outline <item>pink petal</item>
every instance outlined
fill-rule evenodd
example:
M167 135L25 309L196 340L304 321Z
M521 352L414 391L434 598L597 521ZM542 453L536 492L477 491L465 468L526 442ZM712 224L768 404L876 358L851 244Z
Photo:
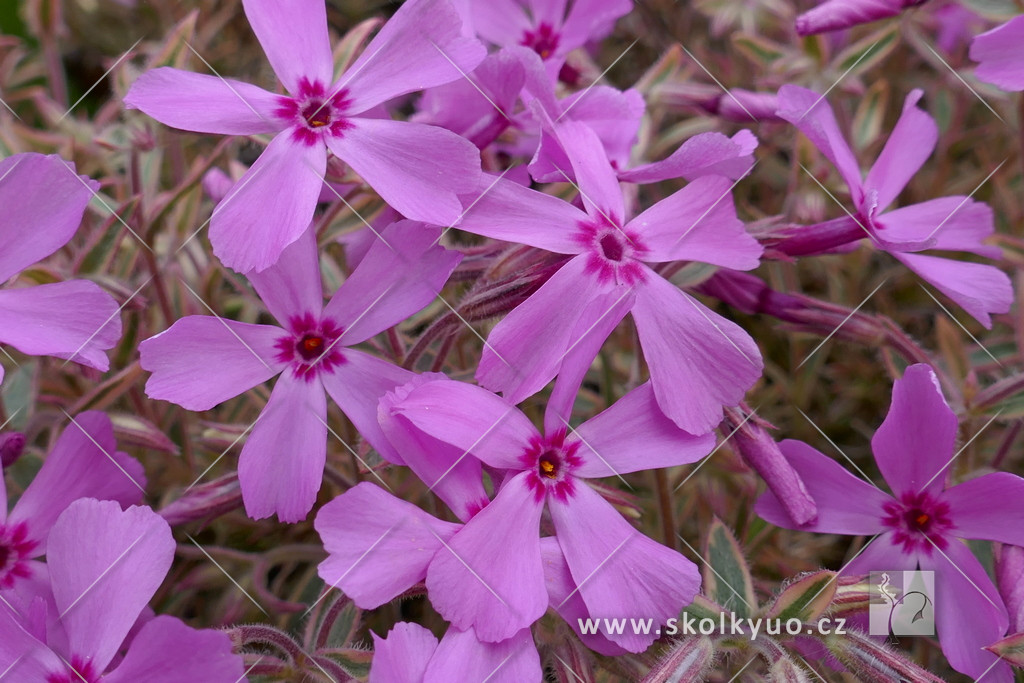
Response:
M696 566L680 554L648 538L635 529L603 498L583 482L578 482L573 495L565 502L549 497L549 507L557 538L570 570L591 615L596 618L623 618L652 619L660 625L678 615L681 609L690 603L700 588L700 577ZM652 631L649 635L635 634L627 630L621 635L606 634L609 639L630 652L643 652L657 637Z
M607 86L596 86L565 98L549 114L556 117L564 113L569 119L583 123L596 133L605 151L606 157L614 163L623 166L628 163L631 150L636 141L640 122L645 110L644 100L638 91L632 89L623 91ZM540 147L529 167L531 175L539 182L567 182L559 169L569 173L571 163L563 150L549 134L545 134ZM546 88L550 90L550 81L541 69Z
M426 583L431 603L445 619L461 630L475 629L478 639L488 642L498 642L511 637L541 617L548 607L540 556L539 527L542 505L526 482L527 473L523 472L508 480L493 501L472 519L439 551L428 569Z
M961 261L919 254L893 253L894 257L961 307L987 329L991 328L991 313L1008 313L1013 302L1013 291L1011 283L1007 275L994 266Z
M484 348L476 376L481 385L493 391L502 391L510 403L518 403L538 391L557 374L564 359L577 339L571 337L579 327L584 313L593 314L593 321L582 328L589 329L605 311L596 311L592 301L607 293L587 270L587 256L581 255L569 260L542 286L494 327Z
M1024 43L1024 16L1017 16L1005 23L975 37L970 48L970 59L980 63L975 71L976 77L983 82L991 83L1005 90L1012 91L1024 90L1024 57L1021 53Z
M351 120L351 126L340 136L328 137L327 142L332 152L348 164L393 208L408 218L440 225L452 225L463 210L457 194L471 192L478 184L480 169L479 150L469 141L445 129L415 123L378 119L361 118Z
M102 671L113 658L134 623L164 579L173 559L175 544L168 524L148 507L132 507L122 511L117 502L82 499L71 504L60 516L49 534L47 557L54 597L68 640L69 655L90 659L96 670Z
M840 573L845 576L852 576L865 575L875 571L911 571L918 568L918 554L913 552L906 552L902 543L894 543L894 532L887 531L870 540L860 553L842 567ZM811 527L802 527L809 530Z
M872 438L872 449L882 474L897 497L906 492L916 494L921 491L942 491L946 477L946 470L954 455L958 424L957 418L943 396L940 385L931 367L918 363L907 368L902 378L894 382L891 405L887 416Z
M582 309L582 313L570 337L571 343L560 365L555 383L548 400L544 418L544 431L550 434L558 430L564 430L570 420L574 403L585 376L598 356L605 341L633 306L635 299L634 289L623 284L598 294Z
M584 462L573 474L586 478L608 477L641 470L668 467L694 462L707 455L715 446L715 437L713 433L695 436L680 429L660 411L651 382L646 382L628 393L598 415L576 428L568 438L578 437L581 443L578 453ZM642 447L637 443L637 435L643 435Z
M540 435L529 419L508 401L480 387L450 380L435 380L413 389L392 408L392 412L403 416L417 428L435 438L455 446L494 467L501 469L522 468L521 458Z
M1024 500L1024 478L1005 472L994 472L965 482L946 490L941 499L950 505L949 517L955 523L951 533L963 538L993 540L1017 546L1024 546L1024 527L1017 521L1024 518L1024 509L1020 508ZM999 501L997 506L993 501Z
M377 418L377 405L385 394L415 378L415 374L388 362L353 349L344 349L343 354L346 362L321 375L322 384L335 403L352 423L363 438L387 459L398 457L382 431Z
M708 175L715 175L737 180L746 174L754 163L753 152L759 142L750 131L742 130L731 138L716 132L701 133L688 139L666 159L619 172L619 178L623 181L643 184L684 177L689 182Z
M524 81L523 67L513 52L505 49L486 58L468 78L461 78L451 83L426 90L417 103L417 112L410 120L420 123L440 126L465 137L478 147L483 148L491 144L510 124L509 116L513 112Z
M326 456L327 414L326 396L320 383L285 371L278 380L264 409L253 427L239 457L238 475L247 514L251 519L262 519L276 513L281 522L297 522L305 519L313 504L321 485Z
M580 623L592 617L572 576L556 537L550 536L541 539L541 549L550 607L554 608L588 648L606 656L618 656L628 652L601 634L581 633Z
M309 145L285 131L275 137L252 166L213 211L210 226L210 239L217 257L227 266L239 272L262 271L276 263L285 247L298 239L309 227L321 189L326 168L326 149L320 144Z
M322 507L315 517L314 525L329 556L319 565L318 574L328 585L339 588L362 609L373 609L395 598L426 577L428 566L435 554L462 526L435 519L415 505L392 496L374 484L363 482L350 489Z
M680 260L693 260L739 270L749 270L758 267L763 249L757 240L746 232L744 225L737 217L731 193L732 185L728 179L718 176L707 176L698 179L652 206L628 223L627 229L631 228L637 232L650 252L643 260L656 262Z
M622 193L615 172L612 168L604 148L596 133L584 124L566 119L556 125L555 132L572 165L572 169L565 168L557 169L564 180L568 182L570 175L574 177L583 202L589 214L594 218L601 217L614 224L621 226L625 220L625 211Z
M492 0L488 2L474 2L471 6L472 19L473 27L478 35L489 42L502 46L518 44L523 38L526 31L532 29L532 25L521 3L517 0Z
M612 87L599 85L563 99L563 111L568 111L572 120L580 122L596 133L603 145L607 158L624 165L628 160L633 147L636 143L641 120L645 112L645 102L641 93L635 89L619 90Z
M136 459L117 451L111 420L103 412L91 411L77 415L60 436L40 469L11 512L9 522L14 523L23 521L27 523L30 539L40 544L36 553L44 554L47 534L58 517L74 500L87 497L102 500L114 500L124 507L140 503L143 495L146 479L142 466Z
M1009 622L1006 609L987 572L971 551L962 543L954 541L946 546L942 552L933 552L929 562L922 561L921 568L935 571L935 613L937 630L943 653L954 669L975 678L982 676L997 660L996 655L983 649L1005 635ZM995 675L982 679L995 681L999 678Z
M104 371L110 367L105 351L116 345L121 335L120 310L113 298L93 282L80 279L25 288L0 291L0 341L8 343L26 354L55 356Z
M352 94L352 112L358 113L401 95L466 78L486 56L487 51L477 39L462 35L460 16L447 0L412 0L403 4L368 45L360 56L340 79L338 85Z
M187 680L209 683L238 683L245 675L242 657L234 653L232 641L226 633L209 629L199 630L191 628L178 619L170 616L158 616L146 623L133 639L125 657L113 672L103 677L103 683L135 683L139 681L150 683L178 683Z
M780 449L802 479L806 488L818 505L817 520L798 528L809 531L857 535L869 535L881 533L885 528L881 521L884 515L883 506L894 499L860 477L855 476L837 462L803 442L792 440L785 440L779 443ZM796 528L785 508L769 489L757 500L756 509L758 515L771 523L784 528Z
M416 377L383 397L378 405L378 422L388 441L393 447L391 455L398 454L403 462L395 463L409 466L420 480L434 493L444 501L460 520L467 521L477 512L489 503L489 497L483 486L481 461L461 448L432 437L421 431L395 407L415 389L431 381L447 378L437 373L428 373Z
M146 393L150 398L170 401L194 411L206 410L268 380L281 371L285 365L277 360L275 344L285 333L279 327L241 323L212 316L188 316L177 321L167 330L142 342L140 346L140 365L152 374L146 385Z
M340 287L324 310L324 315L345 328L339 343L352 346L401 322L426 306L436 298L462 257L461 253L448 250L437 244L441 230L413 221L399 221L388 226L375 241L350 277Z
M371 632L374 645L374 652L369 675L369 683L421 683L428 664L438 645L438 641L429 630L418 624L406 622L401 622L394 625L384 639Z
M132 85L124 99L125 108L140 110L163 124L177 129L202 133L237 135L249 135L275 133L287 125L275 114L282 98L254 85L213 75L199 74L163 66L143 73Z
M522 0L521 4L529 11L535 25L542 23L547 23L555 27L560 27L566 17L566 7L569 0ZM577 4L582 4L583 0L577 0Z
M99 183L76 173L74 165L55 155L46 156L39 154L28 153L12 155L0 161L0 206L4 206L0 219L0 244L4 245L0 252L0 284L25 268L45 258L67 243L77 230L92 193L99 188Z
M318 82L325 85L331 81L333 74L333 60L327 25L326 5L318 0L299 0L283 4L275 0L242 0L246 16L277 76L291 94L298 95L301 81Z
M855 204L859 205L863 198L863 185L858 162L840 130L831 107L825 97L807 89L792 85L784 85L779 91L779 105L778 116L796 126L818 149L827 158L833 163L847 184Z
M760 375L763 365L757 346L743 329L718 315L652 271L647 270L645 280L637 296L633 312L642 348L650 370L652 384L662 411L680 427L693 434L704 433L714 428L722 418L722 405L736 405Z
M961 196L944 197L897 209L884 214L875 220L877 238L883 242L882 247L892 251L917 251L921 249L939 249L953 251L965 251L992 258L999 258L1002 252L998 247L983 245L983 240L995 232L993 210L986 204Z
M65 673L66 668L55 653L26 629L22 622L22 616L12 611L11 606L0 600L0 670L10 681L41 682L50 680L50 676L56 677Z
M263 271L249 273L248 278L270 312L282 325L286 325L290 319L307 313L319 318L323 308L323 295L315 229L311 225L297 240L286 247L275 264Z
M557 253L576 254L582 249L574 237L576 225L589 220L586 214L562 199L523 186L511 180L484 175L476 192L462 198L467 206L465 214L455 228L495 239L526 244Z
M453 626L445 634L427 668L423 683L450 683L454 681L485 681L489 683L529 683L542 680L544 675L539 654L530 629L525 628L509 638L500 642L490 643L479 640L472 630L461 631Z
M561 35L566 44L564 49L566 52L571 48L581 47L591 40L601 38L610 33L617 19L629 13L633 8L632 0L575 0L562 27Z
M906 97L902 113L877 160L868 173L863 186L878 191L877 205L880 210L891 204L933 151L938 138L938 127L930 116L916 106L923 94L921 90L915 89Z

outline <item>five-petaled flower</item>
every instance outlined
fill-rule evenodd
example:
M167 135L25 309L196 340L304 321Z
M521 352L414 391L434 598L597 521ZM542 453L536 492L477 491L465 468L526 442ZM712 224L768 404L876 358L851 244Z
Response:
M473 629L481 641L502 642L538 619L550 606L539 528L544 508L549 511L558 545L576 587L561 603L578 594L590 616L651 618L662 624L690 602L701 584L697 569L687 558L639 533L585 480L693 462L707 454L715 444L713 434L693 435L681 430L658 410L650 382L638 387L597 416L571 430L567 422L571 399L549 401L543 433L509 402L479 387L447 379L422 383L389 408L408 420L412 427L455 447L455 453L468 454L505 473L495 498L452 534L433 558L426 573L426 586L433 606L458 629ZM611 642L632 653L645 650L655 638L655 634L607 634Z
M326 391L369 443L387 457L392 452L378 425L376 403L384 393L412 379L413 373L351 347L395 325L433 301L462 256L435 244L440 231L412 221L403 221L386 228L352 274L324 306L315 233L311 228L286 249L276 265L249 278L265 304L283 327L236 322L212 316L188 316L140 345L142 367L153 373L146 386L149 397L171 401L191 410L206 410L280 374L268 404L254 425L239 457L239 476L247 513L256 520L276 513L283 522L302 520L312 507L321 482L326 457L327 425Z
M761 374L762 360L756 344L739 326L719 316L645 264L689 259L738 270L757 267L762 249L737 218L730 194L732 182L721 176L703 176L629 220L622 190L595 133L577 121L559 123L556 133L571 163L585 211L561 199L504 180L492 181L458 224L458 228L497 239L515 241L572 257L533 295L499 322L487 340L476 377L482 385L517 403L535 393L557 375L582 376L613 329L628 312L632 312L660 408L682 428L694 434L707 432L720 422L723 405L735 405Z
M926 569L936 571L936 621L943 652L956 670L992 681L1012 681L1010 667L982 648L1001 638L1008 626L1007 611L985 568L961 539L983 539L1024 546L1024 528L1017 521L1024 517L1024 479L1008 473L990 473L947 488L951 466L959 453L955 451L958 421L944 398L933 370L924 364L910 366L894 386L890 411L870 442L877 463L892 495L853 475L830 458L800 441L786 440L779 444L819 506L815 522L796 527L774 494L767 492L757 503L757 512L765 519L782 527L827 533L878 536L842 570L848 575L865 574L872 571Z
M357 172L385 201L407 218L443 225L451 224L463 210L456 194L474 188L480 173L479 151L468 141L444 129L383 118L377 106L401 95L462 78L484 58L485 50L477 40L461 35L459 16L446 0L411 0L402 6L340 78L334 79L325 5L322 0L244 0L245 13L288 95L277 95L245 83L163 67L146 72L134 84L125 98L126 107L139 109L166 125L189 131L235 135L277 134L260 157L214 210L209 233L214 251L224 264L240 272L262 271L275 263L286 246L298 239L312 219L326 169L328 149Z
M795 125L833 163L848 186L855 209L848 223L847 242L868 238L876 248L886 251L922 278L933 285L986 327L991 327L990 313L1005 313L1011 308L1013 293L1009 278L995 266L920 254L923 250L962 251L998 259L1002 252L998 247L986 245L982 241L994 233L993 212L987 205L965 196L948 196L897 209L886 211L934 149L938 138L938 128L930 116L916 106L923 92L915 89L906 98L901 116L875 163L863 179L854 155L843 136L830 106L823 96L798 86L786 85L779 90L779 116Z

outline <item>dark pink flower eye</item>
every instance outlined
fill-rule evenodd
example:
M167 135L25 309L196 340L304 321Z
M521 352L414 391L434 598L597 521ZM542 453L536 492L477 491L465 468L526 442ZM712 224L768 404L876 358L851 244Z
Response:
M622 260L624 255L624 248L622 243L619 238L610 233L602 237L599 242L603 255L610 260L618 262Z
M296 349L302 358L308 361L316 360L323 351L324 343L324 337L317 335L307 334L297 343Z
M311 127L318 128L326 126L331 123L331 106L327 103L314 100L304 106L302 112L302 116Z
M538 461L538 466L537 470L539 475L551 479L557 479L561 468L561 459L556 452L549 450L542 454Z

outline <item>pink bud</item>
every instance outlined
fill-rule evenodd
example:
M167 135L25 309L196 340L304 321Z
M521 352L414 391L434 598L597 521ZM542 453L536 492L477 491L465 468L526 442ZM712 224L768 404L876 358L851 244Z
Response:
M853 26L899 15L903 10L923 4L926 0L828 0L815 8L799 16L796 21L796 30L799 35L804 36L848 28Z
M1000 545L996 557L996 574L999 590L1004 600L1009 613L1010 623L1008 633L1017 633L1024 632L1024 548L1010 545Z
M16 432L8 432L0 434L0 466L7 468L19 459L23 451L25 443L25 438L24 434Z
M748 420L744 422L737 411L727 409L725 423L732 432L731 443L748 465L759 474L784 507L789 515L797 525L803 525L817 519L817 505L807 490L799 475L785 457L772 437L766 430Z
M219 516L240 506L242 501L237 475L233 473L204 484L195 486L186 490L183 495L159 511L160 515L172 526L192 521Z
M754 122L777 121L782 120L775 114L779 107L778 100L776 93L756 92L738 88L733 88L719 97L714 111L719 117L733 122L750 124Z

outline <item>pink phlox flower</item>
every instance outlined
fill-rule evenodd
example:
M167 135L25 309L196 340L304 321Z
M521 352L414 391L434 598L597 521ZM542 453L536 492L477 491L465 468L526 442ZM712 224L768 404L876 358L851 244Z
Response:
M392 207L409 218L447 226L463 211L456 194L475 186L479 172L479 151L465 139L437 127L378 118L374 107L397 96L464 78L487 54L478 40L461 35L459 16L446 0L411 0L403 4L346 72L336 81L323 0L299 0L287 3L270 0L244 0L245 13L287 95L277 95L245 83L163 67L142 74L125 97L126 107L140 109L164 124L188 131L234 135L277 134L256 162L214 210L209 233L216 255L228 266L240 272L262 271L275 263L286 246L297 240L311 221L323 183L329 150L351 167Z
M542 433L512 404L482 388L449 380L434 380L416 387L390 409L420 430L505 473L495 499L452 533L429 563L425 582L432 605L459 630L473 629L479 639L489 642L503 641L537 620L550 606L539 530L543 511L547 510L564 560L587 612L596 617L644 617L664 621L691 601L701 582L692 562L640 533L589 485L586 480L697 461L714 447L713 434L696 436L683 431L659 412L650 382L634 390L599 415L570 430L560 400L549 404ZM608 634L608 639L627 651L640 652L650 645L655 634Z
M249 277L258 294L281 326L242 323L211 316L188 316L140 345L141 366L153 373L145 387L150 398L171 401L191 410L206 410L280 374L268 403L253 427L239 457L239 478L247 513L256 520L276 513L282 521L301 521L312 507L322 479L328 432L325 390L366 440L386 457L394 458L377 422L376 405L383 394L414 377L412 373L352 347L397 324L433 301L462 256L435 244L441 231L413 221L401 221L386 228L355 270L324 306L315 233L310 229L284 251L277 265Z
M1001 249L984 244L983 240L994 233L993 212L988 205L965 196L948 196L897 209L887 210L934 149L938 138L938 129L933 119L917 106L923 92L915 89L906 98L902 113L885 146L866 176L862 177L858 163L840 130L832 109L824 97L804 88L786 84L779 91L779 116L792 123L833 163L848 186L855 209L850 228L852 236L869 238L876 248L884 250L951 299L987 328L991 327L990 313L1004 313L1010 310L1013 294L1010 279L995 266L949 259L918 253L926 250L963 251L990 258L1000 258Z
M124 507L141 503L146 479L142 466L137 460L117 450L111 421L104 413L91 411L77 415L61 434L33 479L8 513L6 488L0 483L0 596L17 587L20 581L38 575L41 566L35 559L46 553L48 533L59 515L74 501L84 497L115 501Z
M740 327L716 314L651 269L647 264L688 259L739 270L757 267L762 249L736 217L727 177L703 176L631 219L627 216L623 194L596 134L578 122L566 121L558 125L559 140L569 158L585 211L564 200L502 180L488 179L458 227L490 238L526 244L572 257L526 301L500 321L487 340L477 373L478 382L517 403L535 393L562 371L574 376L591 364L605 339L628 312L633 313L659 407L681 427L692 433L705 433L721 420L722 406L736 404L759 376L763 364L756 344Z
M598 615L609 616L626 598L609 593L614 578L629 570L630 561L649 561L684 583L666 588L665 581L643 571L638 600L644 609L664 598L670 605L682 599L693 575L688 561L637 533L581 479L553 471L529 479L527 497L534 511L542 506L549 474L555 473L551 493L564 504L579 497L578 506L597 509L594 525L621 544L611 564L610 576L581 592L576 581L591 559L583 548L573 551L575 578L557 536L538 538L538 528L522 528L514 518L514 538L493 528L508 511L492 510L481 480L481 461L464 446L421 430L406 408L407 402L423 399L423 393L452 389L459 395L432 397L450 402L440 419L448 422L460 407L484 399L482 416L466 426L475 432L501 408L518 424L526 418L489 392L433 375L423 375L390 393L381 401L380 417L383 430L409 467L450 506L462 523L445 522L367 482L357 485L323 507L314 522L329 555L318 570L325 582L344 591L361 609L373 609L400 596L416 584L428 580L435 562L448 566L463 529L476 537L494 535L490 543L523 544L503 551L500 558L480 552L466 558L482 576L498 571L512 576L539 573L539 582L515 590L494 618L503 618L507 609L524 616L518 598L538 590L543 599L542 612L549 607L559 613L591 649L611 656L645 648L652 639L626 639L621 645L614 634L581 633L579 620ZM628 436L610 436L617 423L643 433L651 450L620 467L625 472L666 462L693 461L709 451L714 441L712 436L693 437L681 431L654 409L649 384L643 386L566 438L563 417L571 406L564 389L549 405L547 420L553 426L563 459L560 466L595 477L612 476L626 455ZM542 458L552 466L558 456L545 452L545 439L533 429L533 434L518 434L520 454L513 470L488 465L493 480L516 480L529 460L529 470L537 473ZM488 642L501 642L506 636L487 626L463 626ZM450 602L455 588L444 582L438 587L428 586L428 596ZM498 428L477 442L482 449L507 435ZM486 590L478 584L462 586L471 602ZM613 453L611 460L603 460L590 449L606 447ZM537 564L531 564L532 548L539 541ZM494 589L505 594L507 585L500 578ZM536 616L523 618L520 629L528 628ZM472 527L480 515L491 521ZM507 509L510 495L498 496ZM598 551L609 543L596 541Z
M30 266L51 255L69 242L77 231L86 208L99 183L76 173L74 165L57 156L26 153L13 155L0 161L0 284L5 283ZM105 351L114 347L121 335L119 308L113 298L93 282L81 279L27 287L8 287L0 290L0 340L28 355L53 356L105 371L110 367ZM5 375L0 366L0 383Z
M47 548L48 591L38 594L26 610L7 600L0 601L0 669L14 681L45 683L177 683L186 679L214 683L236 683L244 677L243 658L233 653L232 643L226 633L190 628L177 618L168 616L149 617L147 605L163 581L173 561L175 545L169 525L148 507L129 507L123 511L117 502L84 498L72 503L58 518L50 531Z
M950 469L956 458L957 418L945 400L932 367L922 364L910 366L894 385L891 408L870 442L874 456L891 494L848 472L838 463L803 442L788 440L779 444L819 506L817 521L797 527L773 493L767 492L758 500L756 508L761 517L779 526L823 533L876 536L842 572L853 576L876 571L925 569L935 571L936 623L943 652L954 668L975 678L988 671L985 680L1012 681L1010 667L982 648L998 640L1008 629L1007 609L984 567L961 539L982 539L1024 546L1024 527L1016 521L1024 517L1024 479L1006 472L989 473L953 486L948 485Z
M471 631L462 631L450 626L440 642L424 627L414 623L401 622L392 627L384 639L373 633L374 653L368 683L449 683L453 681L487 681L493 683L527 683L540 682L544 677L539 655L529 630L525 629L507 640L497 643L489 643L478 640Z

